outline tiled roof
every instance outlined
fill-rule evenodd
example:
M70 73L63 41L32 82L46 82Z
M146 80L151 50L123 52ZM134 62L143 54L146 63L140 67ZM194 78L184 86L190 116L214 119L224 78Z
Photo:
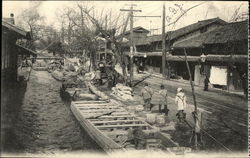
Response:
M209 44L222 43L226 43L230 41L236 41L247 40L248 38L248 25L247 20L245 21L230 23L227 24L212 31L201 34L200 35L189 39L174 43L173 46L173 47L177 48L178 47L186 48L191 47L202 47L202 45Z
M219 18L214 18L210 19L199 21L198 22L181 28L176 30L167 32L166 35L166 39L168 39L172 40L180 37L188 33L190 33L199 29L205 26L209 25L213 23L227 24L228 23L224 21ZM149 42L153 42L162 41L162 35L155 35L146 37L148 39L144 39L144 38L140 41L138 43L141 45L145 45L151 43ZM137 41L134 43L137 45Z
M26 39L31 39L30 33L26 31L19 27L17 27L17 26L12 24L8 22L3 19L2 20L2 27L4 27L8 29L17 33L23 37L28 38Z

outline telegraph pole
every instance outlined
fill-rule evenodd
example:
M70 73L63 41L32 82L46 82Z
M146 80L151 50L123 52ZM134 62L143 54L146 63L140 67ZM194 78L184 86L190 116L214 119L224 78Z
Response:
M133 6L137 6L135 4L131 4L131 5L130 9L120 9L120 11L130 11L130 82L132 87L133 85L132 86L133 76L133 55L134 49L133 34L133 18L136 17L144 17L142 18L151 17L155 17L153 18L157 17L158 18L162 16L135 16L134 17L133 12L141 12L141 10L137 10L133 9Z
M120 11L129 11L130 13L130 84L132 88L133 74L133 53L134 55L133 51L134 53L133 45L134 41L133 43L133 12L141 12L141 10L135 10L134 11L133 6L137 6L135 4L131 4L131 5L130 9L120 9Z
M162 25L162 75L164 79L166 76L165 77L166 73L166 42L165 27L165 2L163 5L163 10Z
M132 86L133 77L133 10L132 12L133 8L133 5L131 5L130 18L130 83L132 88L133 84Z
M107 39L105 39L105 62L107 62ZM107 31L107 14L105 17L105 31Z

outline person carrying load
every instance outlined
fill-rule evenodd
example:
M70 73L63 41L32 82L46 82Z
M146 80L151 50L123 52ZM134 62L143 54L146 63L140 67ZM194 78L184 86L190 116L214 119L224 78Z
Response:
M141 96L143 97L144 105L144 109L147 110L149 109L151 112L151 99L154 92L153 91L149 86L148 83L145 83L144 86L141 91Z
M185 93L184 93L182 88L178 88L177 91L177 93L175 99L175 103L177 104L177 108L178 112L176 115L181 123L182 122L185 120L186 114L184 111L186 108L187 103L186 102L186 98Z
M167 93L168 93L163 84L162 86L161 84L160 88L161 88L159 92L160 99L159 106L159 113L163 113L164 112L167 117L168 115L169 109L167 107L167 100L168 100L167 96L168 98Z

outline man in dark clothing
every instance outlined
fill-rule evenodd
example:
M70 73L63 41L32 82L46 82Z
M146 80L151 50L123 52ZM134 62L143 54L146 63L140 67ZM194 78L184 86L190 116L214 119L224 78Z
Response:
M244 92L245 97L248 97L248 82L246 73L245 72L242 76L242 85Z
M208 76L207 75L204 81L204 91L208 91L208 83L210 83Z

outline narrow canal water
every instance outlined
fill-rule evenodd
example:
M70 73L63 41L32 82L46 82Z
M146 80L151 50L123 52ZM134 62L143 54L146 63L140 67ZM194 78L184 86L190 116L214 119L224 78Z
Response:
M18 114L14 127L14 131L16 139L18 145L19 143L19 152L24 153L52 153L55 151L78 151L76 152L85 151L99 152L101 151L97 144L95 144L82 128L73 115L68 104L62 101L62 99L60 96L59 90L61 83L52 78L48 72L42 71L32 71L25 95L23 101L22 105Z

